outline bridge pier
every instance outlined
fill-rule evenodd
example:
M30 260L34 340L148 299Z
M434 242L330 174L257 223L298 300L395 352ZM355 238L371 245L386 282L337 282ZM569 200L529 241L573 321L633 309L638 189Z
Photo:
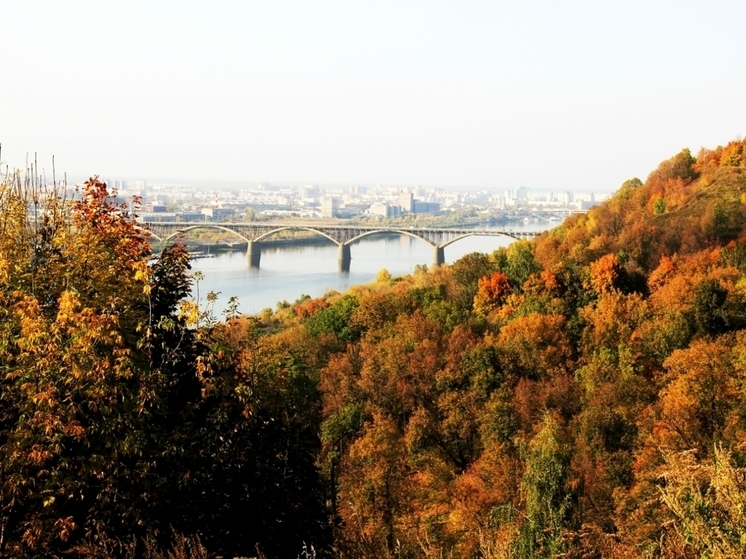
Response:
M350 271L351 255L350 245L342 243L338 247L338 267L339 271L343 273L347 273Z
M445 262L444 247L440 246L433 246L433 261L432 263L433 267L437 267L442 266Z
M258 269L260 267L261 251L260 243L250 240L247 246L247 258L250 268L254 268Z

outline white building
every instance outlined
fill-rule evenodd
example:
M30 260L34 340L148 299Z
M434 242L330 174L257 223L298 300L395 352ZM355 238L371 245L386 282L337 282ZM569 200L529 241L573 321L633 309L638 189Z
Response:
M332 218L337 217L339 205L339 202L337 198L326 197L321 200L321 205L320 212L322 218Z

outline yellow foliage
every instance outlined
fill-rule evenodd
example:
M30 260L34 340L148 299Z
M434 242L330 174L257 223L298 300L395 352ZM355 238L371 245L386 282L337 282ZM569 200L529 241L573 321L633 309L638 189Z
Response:
M61 324L67 323L79 305L79 300L74 293L65 290L60 297L58 303L58 311L56 321Z
M183 319L187 325L191 327L195 326L199 323L200 315L200 309L198 303L193 300L180 301L178 313L179 318Z
M716 444L711 460L699 462L694 452L664 453L665 463L661 477L664 482L660 484L660 499L676 519L661 543L664 553L676 550L687 550L687 556L708 557L714 559L728 559L746 556L746 485L744 481L744 470L734 466L729 452Z

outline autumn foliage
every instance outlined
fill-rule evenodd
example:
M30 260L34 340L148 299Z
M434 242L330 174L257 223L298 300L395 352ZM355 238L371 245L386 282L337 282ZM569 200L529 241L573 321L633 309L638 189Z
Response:
M110 203L105 186L93 179L75 203L51 195L37 222L17 183L4 186L0 246L0 476L0 554L4 556L142 556L173 545L226 556L376 558L672 558L744 556L746 405L746 150L742 141L694 156L686 149L663 163L645 181L627 180L612 199L531 242L517 242L492 254L470 254L452 265L298 302L262 316L209 320L189 299L188 261L182 248L171 248L151 262L147 242L124 211Z
M158 556L158 548L169 548L175 533L178 545L201 549L198 537L214 552L235 553L245 550L286 554L301 549L304 538L322 545L326 542L321 490L313 457L319 444L317 411L321 405L304 360L287 357L268 368L261 366L265 353L239 321L223 324L209 332L190 327L183 305L190 292L188 254L180 244L169 248L152 262L149 241L123 208L114 204L104 184L92 178L74 200L64 199L57 191L22 182L18 174L0 187L0 553L3 557L110 556ZM265 521L246 523L249 513Z

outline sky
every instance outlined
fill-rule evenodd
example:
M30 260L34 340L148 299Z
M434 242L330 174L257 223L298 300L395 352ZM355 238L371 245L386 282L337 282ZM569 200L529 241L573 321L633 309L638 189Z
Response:
M694 153L739 138L746 132L746 65L744 54L746 3L742 0L607 0L315 1L81 1L3 0L0 19L0 159L11 168L22 168L33 155L49 175L53 155L57 173L131 180L258 184L399 185L468 188L529 188L558 190L611 191L633 175L643 179L662 161L688 146Z

